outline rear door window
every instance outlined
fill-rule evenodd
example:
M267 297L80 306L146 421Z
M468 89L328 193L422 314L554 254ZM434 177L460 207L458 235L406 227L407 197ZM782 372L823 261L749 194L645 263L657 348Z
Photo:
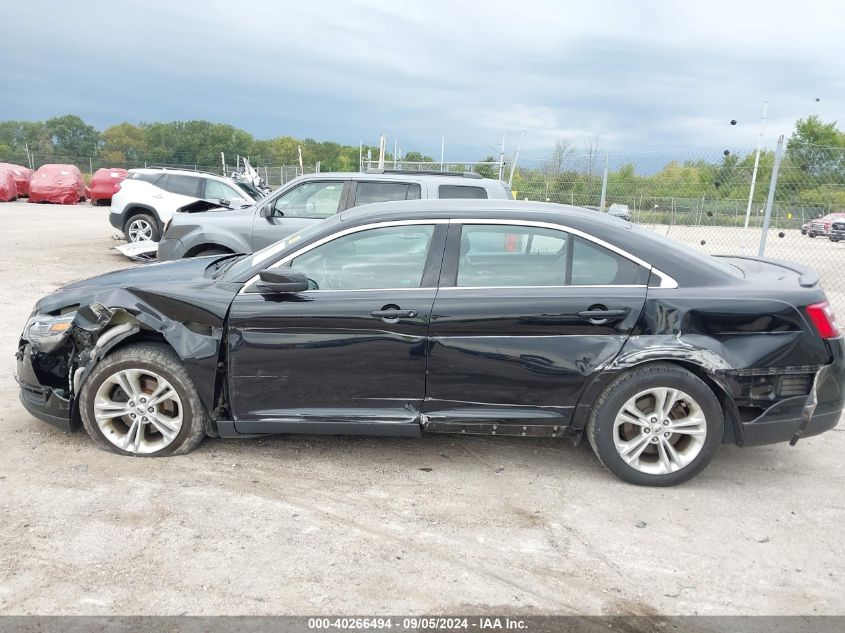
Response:
M438 197L441 199L487 199L488 195L485 188L476 186L456 185L440 185L438 191Z
M358 206L366 204L381 202L403 200L420 199L421 193L420 185L415 183L389 182L370 182L362 181L357 184L354 206Z
M173 174L168 174L165 182L163 188L172 193L194 197L200 197L200 186L202 181L199 177Z

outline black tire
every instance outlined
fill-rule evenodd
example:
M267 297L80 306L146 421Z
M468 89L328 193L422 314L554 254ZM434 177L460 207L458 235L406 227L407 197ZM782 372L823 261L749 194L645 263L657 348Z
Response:
M595 402L586 429L587 439L602 464L615 475L627 482L638 485L661 486L672 486L685 482L701 472L710 463L723 440L724 428L724 416L720 403L708 385L692 373L676 365L668 364L653 364L629 370L614 380L602 393ZM614 421L626 402L644 390L659 387L677 389L688 394L698 403L705 417L706 431L703 445L697 455L684 468L665 474L645 473L628 464L620 455L614 441Z
M815 238L816 236L815 232L809 231L808 230L807 235L810 238Z
M92 371L80 390L79 405L84 428L99 447L117 454L150 457L186 454L197 447L206 436L207 416L193 383L180 360L173 350L165 344L147 343L139 343L126 346L105 357ZM183 418L182 427L171 442L161 450L143 454L124 450L108 440L94 418L94 401L98 390L103 383L115 373L126 369L136 369L153 371L168 381L176 391L181 401Z
M839 241L839 238L838 238L831 236L829 238L830 241L835 243Z
M124 224L124 236L127 242L132 243L140 240L133 240L130 234L134 222L144 222L149 226L150 232L149 240L156 242L160 241L161 233L159 223L155 217L148 213L136 213L129 217Z

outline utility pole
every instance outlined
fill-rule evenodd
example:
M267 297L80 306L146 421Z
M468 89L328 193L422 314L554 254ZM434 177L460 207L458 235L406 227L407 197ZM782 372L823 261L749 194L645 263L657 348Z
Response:
M33 164L33 159L28 147L28 143L26 143L25 146L25 150L27 155L27 159L29 164L29 169L34 169Z
M500 148L499 166L498 179L503 181L504 173L504 156L506 135L503 131L502 137L501 150Z
M378 168L384 170L387 137L385 134L381 134L379 141L379 153Z
M772 172L767 199L761 237L758 253L759 258L764 256L768 230L769 230L771 216L777 183L779 169L782 157L782 153L785 136L781 135L778 140Z
M224 178L227 174L226 173L226 167L225 156L224 152L221 152L221 161L223 170L223 174Z
M398 158L398 140L396 137L394 140L394 156L393 165L394 169L397 169L398 163L397 164Z
M508 182L508 188L512 187L513 178L519 154L523 140L525 131L524 129L521 133L517 148L515 152L513 160L510 171Z
M304 175L304 166L302 154L301 145L298 145L298 158L300 170L300 174Z
M748 228L756 181L758 170L760 155L765 123L767 116L768 101L764 102L762 117L756 151L755 160L753 169L745 220L744 229L747 230Z
M603 174L603 179L601 192L600 205L600 211L603 212L605 211L607 186L608 182L609 168L608 155L606 154L605 158L605 162Z
M442 137L441 143L441 147L440 168L442 172L444 168L445 148L445 133Z
M359 140L359 172L363 172L363 142Z

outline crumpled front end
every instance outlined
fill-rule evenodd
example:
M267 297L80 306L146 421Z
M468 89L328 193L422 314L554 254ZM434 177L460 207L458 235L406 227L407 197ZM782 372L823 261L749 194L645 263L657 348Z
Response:
M20 387L20 399L25 408L36 417L66 431L77 430L82 425L79 416L74 414L74 399L82 378L93 367L109 341L115 341L138 332L141 324L123 309L108 309L96 303L85 307L72 306L59 314L32 314L20 338L16 355L17 363L16 379Z

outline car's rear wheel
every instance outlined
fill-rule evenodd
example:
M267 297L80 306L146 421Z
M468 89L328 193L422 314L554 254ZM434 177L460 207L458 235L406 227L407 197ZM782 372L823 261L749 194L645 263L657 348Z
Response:
M154 217L148 214L137 214L130 217L124 225L124 236L128 242L133 243L143 241L159 241L160 235L158 224Z
M684 482L701 472L711 461L722 441L724 418L720 403L708 385L692 373L677 365L647 365L628 371L612 382L598 398L587 426L587 437L599 459L608 469L623 480L640 485L669 486Z
M85 429L98 445L107 450L125 455L158 456L187 453L198 445L206 435L206 415L193 384L181 362L172 350L165 345L151 344L133 344L117 351L103 359L94 369L81 389L80 400L80 412Z
M811 238L815 238L816 236L816 234L812 231L808 231L807 234L807 236Z

